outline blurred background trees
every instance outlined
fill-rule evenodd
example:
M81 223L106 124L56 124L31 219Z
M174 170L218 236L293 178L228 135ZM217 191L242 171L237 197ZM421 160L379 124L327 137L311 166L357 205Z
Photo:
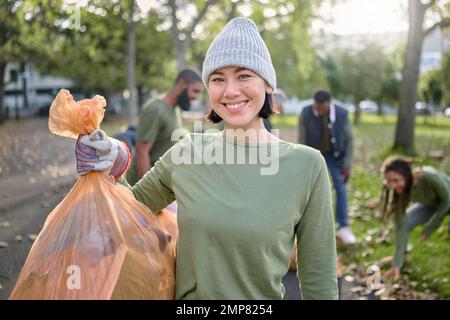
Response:
M3 120L5 80L21 83L23 106L28 107L26 67L31 64L42 74L67 78L74 82L74 90L82 95L103 94L107 99L118 94L137 108L153 92L161 92L169 88L177 72L187 66L200 70L208 46L227 21L236 16L249 16L255 21L269 48L278 77L278 84L291 98L309 99L315 90L320 88L329 89L336 98L354 107L354 124L361 122L361 109L366 101L372 101L377 107L376 113L383 114L387 105L399 113L393 146L409 153L413 152L415 111L417 99L443 110L449 103L449 62L448 53L441 65L424 73L419 72L421 48L424 39L437 29L444 31L450 24L450 3L444 0L405 0L405 14L409 16L410 32L406 42L393 46L389 38L376 41L371 36L355 38L347 37L347 46L333 46L340 38L314 26L319 22L330 23L330 18L323 12L323 7L333 8L345 0L234 0L230 1L210 0L157 0L153 1L133 0L3 0L0 5L0 121ZM17 72L6 77L7 63L16 63L19 67ZM130 118L136 117L136 112L130 112Z

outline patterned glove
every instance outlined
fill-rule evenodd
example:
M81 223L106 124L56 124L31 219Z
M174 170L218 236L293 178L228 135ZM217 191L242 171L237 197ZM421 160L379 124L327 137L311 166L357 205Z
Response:
M125 143L107 136L105 132L101 130L95 130L89 135L81 135L77 140L75 152L77 163L77 172L81 175L87 174L91 171L109 171L109 175L112 175L116 181L125 173L130 163L131 156L128 148Z

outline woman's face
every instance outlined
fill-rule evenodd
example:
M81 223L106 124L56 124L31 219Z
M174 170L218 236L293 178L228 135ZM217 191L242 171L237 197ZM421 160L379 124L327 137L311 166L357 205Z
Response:
M254 72L247 69L231 66L219 69L213 72L209 78L208 85L209 96L212 108L225 122L227 128L234 129L240 128L243 129L260 129L261 123L258 114L264 104L266 92L271 94L272 90L260 76Z
M394 190L397 194L401 194L405 190L406 182L405 178L400 173L391 170L385 173L384 176L385 179L388 187Z

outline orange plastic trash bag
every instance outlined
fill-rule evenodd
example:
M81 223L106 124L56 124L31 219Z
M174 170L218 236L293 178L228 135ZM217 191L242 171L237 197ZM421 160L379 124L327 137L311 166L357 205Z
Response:
M176 243L178 239L179 230L178 227L176 213L173 212L167 209L163 209L157 214L156 215L156 219L161 226L169 233L171 237L171 241L169 245L175 256L176 254Z
M179 232L177 222L176 213L173 212L167 209L162 209L156 216L157 221L164 227L166 231L170 234L173 241L175 243L178 237Z
M157 221L155 217L146 206L137 201L130 190L116 183L113 178L102 172L91 172L79 178L71 190L62 201L50 214L32 247L9 299L174 299L175 284L175 257L170 235ZM61 90L51 105L49 117L49 128L53 133L75 138L80 134L87 134L98 128L104 114L105 100L101 97L74 102L68 90Z

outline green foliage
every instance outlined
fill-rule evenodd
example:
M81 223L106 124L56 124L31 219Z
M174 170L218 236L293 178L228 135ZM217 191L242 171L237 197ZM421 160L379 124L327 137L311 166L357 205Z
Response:
M113 0L107 1L89 0L86 6L79 7L59 1L41 0L27 0L23 1L7 1L1 4L7 9L0 12L6 19L0 19L2 25L9 25L1 35L7 35L8 43L0 48L1 56L9 62L19 59L24 59L35 64L42 73L72 78L80 90L86 94L93 92L106 95L123 90L126 86L126 35L130 1L124 0ZM268 1L264 0L239 0L234 2L217 1L212 4L192 34L193 40L187 50L187 57L189 64L199 70L208 46L227 21L234 16L245 15L255 20L271 52L274 65L278 75L278 85L290 95L309 96L314 89L326 83L325 74L319 66L315 51L310 42L309 30L315 11L323 1L297 0ZM176 72L174 43L170 31L170 5L160 0L158 9L153 9L148 13L137 12L136 33L136 68L138 89L144 93L151 89L165 90L170 85ZM205 1L190 1L188 5L179 6L180 12L198 14L204 5ZM181 33L189 31L189 24L182 18L179 26Z
M344 99L348 99L357 102L366 99L370 99L375 101L394 102L398 100L399 81L396 75L397 70L393 58L384 52L381 47L373 43L370 42L361 44L361 48L356 50L342 49L336 51L330 54L322 60L321 64L326 73L326 78L334 95Z
M325 73L319 66L319 61L315 51L311 43L309 31L310 24L314 16L314 11L323 1L312 1L304 0L302 1L281 1L271 2L273 7L274 18L261 17L261 23L264 27L263 36L271 53L272 59L278 75L278 86L290 94L302 97L308 97L312 95L313 91L319 87L326 85ZM267 11L270 5L265 3L264 7L260 6L261 10ZM288 12L284 16L281 12ZM258 21L258 17L255 17L255 21Z
M421 100L437 105L443 104L446 105L450 102L450 53L447 53L441 66L441 68L437 69L430 70L426 73L422 75L419 81L419 96ZM442 84L444 84L445 92L442 91Z
M22 1L10 0L4 0L0 5L0 28L2 31L0 37L0 61L5 62L36 61L43 58L51 52L48 43L55 39L53 36L64 16L61 12L61 0L54 1L46 0L26 0Z
M42 71L51 74L64 76L73 79L82 92L89 94L93 92L106 95L123 90L126 86L127 25L129 19L129 9L126 1L114 1L102 2L90 1L88 6L79 8L80 12L80 28L64 28L62 38L53 44L54 53L47 62L40 65ZM173 74L171 67L173 54L168 31L158 30L158 26L162 23L161 17L151 13L145 17L138 20L136 24L136 83L140 91L147 92L151 89L164 90L171 84Z

